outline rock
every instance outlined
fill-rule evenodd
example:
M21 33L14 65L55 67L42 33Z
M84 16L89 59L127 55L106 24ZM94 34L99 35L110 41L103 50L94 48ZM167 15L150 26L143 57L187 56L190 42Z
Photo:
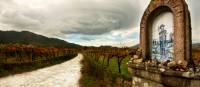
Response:
M198 68L196 68L196 72L200 72L200 69Z
M139 67L141 65L137 64L136 63L136 67Z
M189 68L188 72L189 71L190 72L194 72L194 69L193 68Z
M167 66L168 67L172 67L176 65L176 62L174 61L172 61L168 63Z
M158 64L158 67L162 67L162 64Z
M163 68L158 69L162 72L164 72L166 70Z
M177 69L174 70L179 71L178 67Z
M129 62L125 63L128 65L129 65Z
M138 64L141 63L143 59L135 59L137 60L133 60L133 64L134 63Z
M164 62L163 65L164 66L168 66L168 63L170 63L170 60L168 60Z
M130 61L133 61L134 59L135 58L131 58Z
M132 61L127 62L130 63L132 63Z
M182 76L187 77L194 77L196 75L192 72L184 72L182 75Z
M155 61L151 61L151 66L157 66L157 62Z
M188 62L184 61L179 60L177 64L181 66L182 68L186 68L187 67L187 63Z
M186 71L184 69L180 69L181 72Z
M133 58L134 59L139 59L139 56L138 55L134 55Z

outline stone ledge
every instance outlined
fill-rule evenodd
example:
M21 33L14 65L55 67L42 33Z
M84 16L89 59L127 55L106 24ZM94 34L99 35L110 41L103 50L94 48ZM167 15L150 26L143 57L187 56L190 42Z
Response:
M141 65L139 66L135 64L131 64L130 66L129 64L129 71L132 73L133 77L133 81L134 83L134 78L135 78L139 79L137 78L143 79L143 81L138 83L139 84L144 84L143 82L149 83L147 84L150 85L151 85L151 83L156 83L163 86L182 87L199 87L200 85L200 78L197 74L189 72L184 72L169 70L165 69L167 70L159 70L163 68L151 67L146 67ZM154 87L152 86L147 86L150 87ZM147 82L146 81L147 81L149 82ZM150 82L149 81L152 81Z

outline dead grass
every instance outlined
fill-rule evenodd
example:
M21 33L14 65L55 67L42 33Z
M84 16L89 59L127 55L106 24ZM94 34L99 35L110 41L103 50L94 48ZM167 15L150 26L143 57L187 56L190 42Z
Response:
M109 67L105 61L103 64L103 60L99 59L99 61L97 61L95 60L95 56L85 54L84 57L84 59L82 61L83 66L81 70L82 74L82 76L79 82L81 87L123 87L123 82L126 82L124 81L131 83L131 75L128 73L127 68L126 66L122 65L121 69L122 73L119 73L118 70L116 58L113 58L110 60ZM131 87L131 85L130 85L126 87Z

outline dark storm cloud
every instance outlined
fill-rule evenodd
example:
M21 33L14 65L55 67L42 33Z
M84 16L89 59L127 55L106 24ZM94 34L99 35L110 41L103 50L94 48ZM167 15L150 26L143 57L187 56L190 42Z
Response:
M83 43L85 44L90 43L91 46L97 44L101 45L105 43L105 42L109 42L109 44L112 43L114 44L113 39L120 38L121 36L125 36L123 39L128 39L132 40L133 38L129 37L125 37L128 35L132 35L136 31L139 38L139 26L143 13L150 1L151 0L0 0L0 30L26 30L30 31L47 36L53 37L57 37L63 39L72 41L76 41L79 43ZM193 33L193 41L200 42L199 36L198 32L200 32L199 19L200 21L200 11L198 10L200 7L200 0L186 0L188 4L191 13ZM76 38L67 38L71 36L76 37L77 35L81 35ZM116 37L116 33L112 32L116 32L120 34L120 36ZM94 37L90 38L90 36L94 36L96 35L101 37ZM89 41L91 42L81 42L81 40ZM85 38L84 35L89 35ZM128 32L133 32L131 33L126 33ZM118 42L120 41L115 41Z
M200 29L200 24L199 26L200 22L200 10L199 12L200 4L199 6L200 0L187 0L185 1L189 4L188 5L190 11L191 17L192 30L193 42L195 43L199 43L200 41L200 37L199 39L200 35L199 36Z
M198 25L199 25L200 17L200 11L197 10L200 8L199 2L200 4L200 0L187 0L189 7L189 8L191 15L192 21L192 25L194 25L195 30L196 28L200 28Z
M120 5L112 5L112 3L109 4L100 6L92 6L92 8L85 8L81 10L84 10L83 13L79 13L79 14L83 14L85 16L79 16L77 20L74 17L73 21L78 25L76 26L66 26L70 28L60 31L65 34L76 33L87 34L92 35L101 34L112 31L113 30L123 29L127 29L131 27L136 26L137 22L134 20L136 19L138 15L137 13L138 13L137 9L132 6L128 3L123 3ZM65 23L69 23L71 22L67 22Z
M137 25L138 14L139 9L137 9L138 5L136 3L134 6L129 2L133 2L130 0L118 0L114 1L110 0L59 0L52 0L52 2L48 2L48 0L30 0L30 3L25 0L2 0L1 2L0 0L1 5L0 9L1 11L0 18L0 22L7 25L11 26L13 29L20 30L27 30L39 32L44 32L42 33L48 32L48 34L55 34L54 30L55 30L60 34L83 34L96 35L101 34L112 31L112 30L127 29L129 28ZM39 1L39 5L38 4Z
M30 15L23 13L18 12L14 12L8 13L10 12L6 12L0 16L3 18L1 18L1 22L5 24L8 24L16 28L17 29L22 29L26 28L33 29L37 29L36 27L40 24L40 20L36 18L35 18L36 16L35 14L35 17Z

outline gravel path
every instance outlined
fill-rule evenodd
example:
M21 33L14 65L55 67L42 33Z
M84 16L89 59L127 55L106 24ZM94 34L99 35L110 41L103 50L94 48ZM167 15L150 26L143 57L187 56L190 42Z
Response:
M14 75L2 78L0 78L0 87L79 87L79 82L78 82L80 78L81 74L80 70L82 65L80 63L81 59L82 61L83 56L82 54L78 54L78 56L66 62L60 64L45 68L30 72L19 74Z

